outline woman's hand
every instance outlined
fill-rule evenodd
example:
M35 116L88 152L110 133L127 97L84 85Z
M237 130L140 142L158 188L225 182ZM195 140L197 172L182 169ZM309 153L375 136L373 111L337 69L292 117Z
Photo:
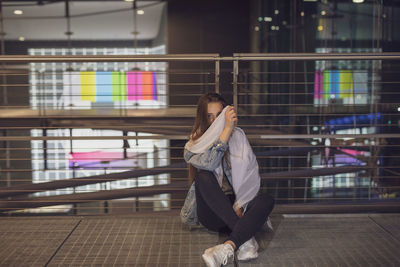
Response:
M225 127L223 131L220 136L220 140L225 143L227 143L228 142L232 132L237 122L238 121L236 112L235 111L233 106L229 106L226 111L225 114Z
M225 116L225 127L230 128L228 129L233 129L235 126L238 120L237 117L237 115L233 106L229 106L226 111Z
M237 216L240 218L243 216L243 208L237 208L239 209L234 209Z

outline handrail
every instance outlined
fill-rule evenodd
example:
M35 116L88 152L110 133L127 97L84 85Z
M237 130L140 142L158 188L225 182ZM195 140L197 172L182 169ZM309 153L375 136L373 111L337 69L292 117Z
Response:
M188 135L153 135L151 136L0 136L0 141L17 141L40 140L134 140L157 139L182 140L186 140ZM250 134L246 136L249 140L254 139L270 139L274 140L279 139L304 139L327 138L354 138L354 134L301 134L293 135L285 134L263 135L258 135ZM400 138L400 134L358 134L356 138L363 138L367 139L372 138Z
M119 198L146 196L157 194L181 192L187 188L187 181L182 181L169 184L130 188L107 191L94 192L90 193L80 193L71 195L69 194L65 195L30 198L26 198L0 202L0 213L23 209L57 205L85 203L95 201ZM285 214L304 214L327 213L343 213L366 212L400 212L400 202L389 200L369 200L361 202L342 202L326 203L278 204L272 213Z
M0 198L11 197L52 190L99 183L125 179L135 178L143 176L165 173L170 173L182 170L178 168L187 167L185 162L180 163L174 164L160 168L160 167L151 169L128 171L126 172L92 176L54 181L34 184L26 184L13 186L0 189ZM261 178L265 180L271 179L271 180L292 178L290 179L302 179L315 176L329 175L362 171L369 168L366 166L352 166L350 167L337 167L289 171L265 173L260 174ZM97 180L101 177L101 181ZM186 189L185 185L182 189ZM112 192L116 190L108 190ZM0 200L0 203L5 200Z
M400 202L396 201L370 200L362 202L354 203L342 203L338 202L332 203L317 203L295 204L280 204L275 207L273 211L274 214L322 214L345 213L352 213L375 212L400 212Z
M181 61L214 61L219 59L219 54L180 54L178 55L170 54L168 55L101 55L93 56L89 55L83 56L73 56L69 55L63 56L41 56L19 55L8 55L0 56L0 63L16 63L27 62L31 63L54 62L128 62L132 61L139 62L158 62Z
M215 91L219 93L220 62L233 63L233 103L237 106L241 105L239 96L249 97L250 92L242 91L241 87L267 84L263 81L249 82L240 76L239 66L242 62L263 61L284 61L374 60L400 60L400 52L388 53L290 53L236 53L226 57L215 54L124 55L76 56L42 56L12 55L0 56L0 64L17 64L59 62L203 62L207 63L211 67L215 62L215 78L213 83L197 83L209 86L215 86ZM78 193L47 197L34 197L12 198L11 197L46 191L145 176L184 170L186 163L181 162L166 166L115 173L33 184L23 184L0 188L0 212L42 206L79 203L128 197L151 195L162 193L183 193L187 188L187 181L170 180L168 184L86 193ZM140 122L152 122L166 115L181 118L180 123L185 123L194 116L194 107L174 108L155 110L127 109L123 111L119 110L84 110L48 110L44 107L34 110L20 108L7 111L8 107L0 115L5 127L11 122L17 125L21 119L29 119L29 126L33 121L45 129L41 120L70 119L74 124L77 118L82 120L123 118L130 122L143 118ZM333 175L341 173L359 173L348 179L362 179L366 176L359 172L375 168L376 172L386 167L377 165L374 160L380 155L375 152L368 158L353 157L363 162L360 166L351 165L317 168L296 169L291 164L288 172L278 168L277 172L272 166L268 171L260 174L263 181L268 181L297 180L322 176ZM279 140L301 143L297 139L353 138L362 139L375 139L373 143L367 142L370 151L384 143L383 139L400 138L400 134L394 131L374 134L328 134L324 132L303 131L298 134L291 132L270 132L257 129L249 132L247 136L253 143L258 142L264 144L281 144ZM160 132L153 136L46 136L40 136L8 135L0 136L0 142L7 142L6 153L8 162L14 159L10 155L9 141L50 140L124 140L161 139L186 140L188 135L181 131ZM300 108L295 116L306 116L339 115L354 114L361 111L353 106L351 111L345 111L335 108L318 106L313 109ZM400 202L388 206L378 201L358 209L354 208L361 203L352 203L353 211L374 211L378 206L380 210L399 210ZM309 143L305 149L278 151L274 150L257 152L264 155L280 155L290 151L292 156L297 152L306 153L309 158L312 151L321 147ZM322 205L318 207L319 212L327 212L350 211L349 206L338 207L338 203L332 203L327 206ZM303 207L300 213L314 213L317 206L296 206L288 208L294 212L299 211L298 207ZM250 118L259 123L260 117L281 116L290 116L285 113L273 114L260 113ZM29 84L21 83L1 86L14 88L30 86ZM253 116L246 113L247 104L242 104L243 108L238 116ZM284 84L280 81L268 84L285 86L296 84L292 81ZM265 104L273 107L280 105L289 106L293 103L281 103ZM386 177L371 172L371 181L376 181L375 177ZM374 109L370 106L371 112L386 103L375 103ZM282 209L285 214L288 210L284 204L277 207ZM385 109L381 116L394 115ZM297 83L308 87L311 82ZM312 103L300 104L296 105L312 106ZM334 150L336 145L324 147ZM3 170L10 174L11 167ZM162 85L177 85L177 83L166 83ZM304 190L305 202L308 193ZM369 190L374 187L371 182L369 186ZM45 97L41 91L38 96ZM370 125L378 126L376 121ZM373 86L379 82L372 81ZM211 71L206 75L214 75ZM304 71L304 75L312 74ZM53 128L58 124L50 124Z
M136 178L149 175L153 175L177 172L188 165L184 162L181 162L173 164L167 166L157 167L149 169L141 169L116 173L107 174L103 175L87 176L78 178L66 179L40 183L30 184L15 185L10 187L0 188L0 198L15 196L34 193L58 189L80 186L113 181L127 179Z
M0 201L0 212L22 209L58 205L65 204L84 203L101 199L102 200L118 199L120 198L135 197L153 195L167 193L179 192L183 190L187 187L188 183L187 181L179 181L167 184L121 189L100 191L99 192L79 193L43 197L27 198L12 200L4 200Z
M381 53L289 53L291 54L285 53L235 53L233 58L240 61L243 60L280 60L343 60L374 60L393 59L397 60L400 59L400 52L383 52Z
M28 62L32 63L53 62L129 62L133 61L140 62L144 62L148 61L155 62L186 61L233 61L256 60L264 60L268 61L277 60L285 61L298 60L385 60L389 59L398 60L400 59L400 52L383 52L381 53L289 53L234 53L233 56L221 57L218 53L206 54L183 54L153 55L122 55L70 56L41 56L19 55L6 55L0 56L0 63L15 63Z

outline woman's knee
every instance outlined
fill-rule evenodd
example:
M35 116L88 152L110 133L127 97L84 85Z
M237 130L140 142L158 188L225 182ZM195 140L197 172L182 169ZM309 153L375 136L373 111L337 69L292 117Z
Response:
M263 193L259 195L260 200L264 205L268 207L273 208L275 203L275 199L273 197L266 193Z

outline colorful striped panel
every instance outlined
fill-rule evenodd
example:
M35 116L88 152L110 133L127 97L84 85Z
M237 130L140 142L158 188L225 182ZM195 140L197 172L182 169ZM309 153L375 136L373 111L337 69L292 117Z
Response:
M352 98L353 96L353 72L350 70L342 70L340 73L340 98Z
M153 95L153 100L157 100L157 85L156 74L154 71L152 74L152 81L153 87L152 85L153 93L152 91Z
M97 72L96 75L96 102L112 102L112 77L111 72Z
M136 93L136 100L142 100L143 98L143 74L141 72L137 72L136 79L137 84L136 85L137 90Z
M323 73L323 99L330 99L331 84L330 83L330 71L326 70L324 70Z
M124 101L127 99L126 94L127 90L126 89L126 74L123 72L112 72L112 101Z
M96 102L96 75L95 77L96 72L81 72L80 82L81 86L81 100L93 102Z
M338 70L332 70L331 73L330 77L331 87L330 94L331 92L331 98L339 99L340 97L340 71Z
M65 78L65 84L70 84L69 88L64 88L66 95L70 95L71 88L74 92L72 93L78 97L76 100L95 102L133 101L142 100L157 100L157 84L155 72L148 71L112 72L93 72L85 71L83 72L77 72L68 77ZM71 86L70 80L73 81Z
M141 73L142 79L142 84L143 92L142 90L143 100L152 100L153 98L153 76L151 71L145 71Z
M322 78L322 73L321 71L317 71L315 72L314 83L314 99L321 99L322 97L322 82L323 76Z
M138 100L141 93L141 89L139 88L141 85L140 72L135 71L131 71L126 73L127 81L127 100Z

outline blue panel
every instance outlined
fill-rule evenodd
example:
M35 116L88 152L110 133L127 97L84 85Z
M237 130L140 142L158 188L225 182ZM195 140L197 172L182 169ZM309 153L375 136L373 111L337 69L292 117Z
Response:
M112 102L112 73L110 72L96 72L96 90L97 102Z
M334 95L336 100L340 98L340 71L338 70L332 70L331 73L330 77L331 79L331 95Z

